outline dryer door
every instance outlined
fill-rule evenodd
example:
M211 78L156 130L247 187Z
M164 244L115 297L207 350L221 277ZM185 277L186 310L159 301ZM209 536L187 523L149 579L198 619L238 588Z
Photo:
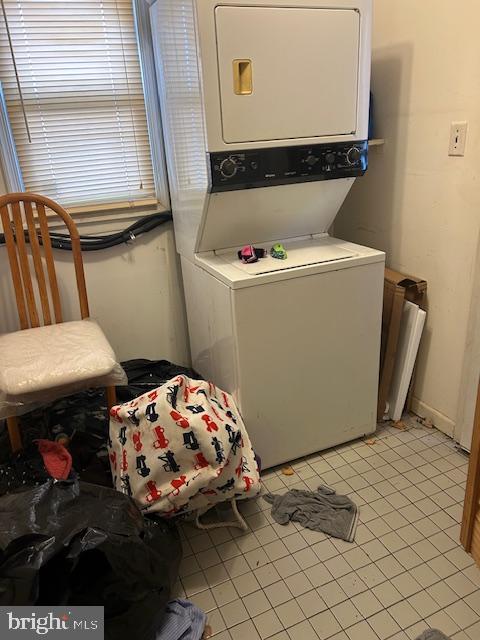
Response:
M234 143L305 138L355 133L357 126L357 105L359 58L360 15L357 10L347 9L256 7L248 6L218 6L215 11L223 136L226 143Z

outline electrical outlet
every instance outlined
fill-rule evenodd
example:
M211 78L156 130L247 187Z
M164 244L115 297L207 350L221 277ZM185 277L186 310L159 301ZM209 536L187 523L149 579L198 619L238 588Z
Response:
M465 151L468 123L465 121L461 121L459 122L452 122L450 132L449 155L452 156L465 156Z

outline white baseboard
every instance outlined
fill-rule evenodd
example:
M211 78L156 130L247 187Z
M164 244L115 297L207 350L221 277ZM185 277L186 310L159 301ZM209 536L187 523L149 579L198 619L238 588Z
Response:
M455 422L440 412L433 408L414 396L411 403L411 411L422 418L428 418L433 424L438 429L451 437L453 437L455 429Z

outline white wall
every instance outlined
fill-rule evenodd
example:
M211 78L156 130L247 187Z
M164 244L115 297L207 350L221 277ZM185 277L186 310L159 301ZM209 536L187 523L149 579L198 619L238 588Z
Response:
M91 316L99 322L115 350L118 358L122 360L133 358L167 359L180 364L188 364L190 360L180 268L174 244L172 225L168 224L141 236L130 245L123 245L109 249L83 253L87 286ZM5 246L0 244L0 333L18 329L18 318L11 283ZM55 250L55 256L59 285L66 312L66 319L78 318L78 303L71 256L70 252ZM6 192L0 173L0 193Z
M369 172L356 182L335 223L335 233L341 237L387 251L387 264L397 270L425 278L428 282L428 311L426 331L422 340L414 396L414 408L419 414L431 417L436 425L452 435L455 425L479 232L480 210L480 191L477 149L480 141L480 42L478 35L480 4L477 0L466 0L456 4L443 0L375 0L373 39L372 88L375 98L377 136L386 138L385 147L371 148ZM469 120L466 155L463 159L447 156L450 124L453 120Z

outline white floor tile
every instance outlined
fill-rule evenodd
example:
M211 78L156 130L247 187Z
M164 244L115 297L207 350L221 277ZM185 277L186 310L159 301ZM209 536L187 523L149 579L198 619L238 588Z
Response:
M433 559L427 563L430 568L441 578L444 579L456 573L459 570L444 556L440 556Z
M367 586L367 587L372 588L386 580L386 578L379 568L375 564L371 564L366 566L359 569L357 573L363 581Z
M363 619L362 615L359 611L354 605L351 601L347 600L347 601L340 603L332 608L331 611L334 615L340 625L343 629L350 627L359 622Z
M266 595L262 590L260 590L243 597L242 601L246 608L250 618L252 618L271 609L271 604Z
M237 591L241 597L243 597L258 590L262 585L253 573L249 572L233 579L233 583Z
M405 570L403 566L398 562L394 556L390 555L377 561L376 564L377 566L388 579L390 579L404 572Z
M392 579L391 582L396 589L401 593L404 598L406 598L422 590L421 586L412 576L408 571L404 573L399 575Z
M426 564L422 564L415 567L410 570L410 575L425 589L438 582L438 577L432 569Z
M215 609L207 614L207 624L212 628L212 632L215 636L218 633L220 633L226 629L226 624L221 614L221 609Z
M410 569L421 564L422 564L422 558L410 547L402 549L395 554L395 556L399 562L403 565L406 570Z
M255 532L255 536L261 545L265 546L269 543L273 542L278 539L278 535L271 525L262 528Z
M380 640L384 640L400 630L401 630L398 624L388 612L385 610L380 612L369 618L368 622L380 639Z
M295 598L313 589L314 588L312 584L308 578L303 571L285 578L285 583L290 591Z
M222 616L228 628L231 626L234 626L249 619L249 615L245 606L242 601L237 601L222 606L221 609Z
M290 553L282 540L276 540L264 545L264 549L270 561L274 562L273 561L289 555Z
M262 640L264 640L278 633L284 629L275 611L271 610L254 617L253 621L258 632Z
M391 582L387 581L388 582L383 583L372 589L372 592L380 602L385 609L392 605L400 601L404 598Z
M331 541L327 539L319 542L313 545L312 548L319 560L323 562L335 556L339 555L339 551Z
M273 563L255 570L254 575L257 580L262 587L265 587L278 581L282 578Z
M455 623L451 617L447 615L444 611L439 611L431 616L427 617L425 621L429 627L441 630L445 635L449 636L460 630L459 626Z
M296 532L282 539L289 552L293 554L298 551L307 547L308 545L304 538L299 534L301 533Z
M407 546L407 544L394 530L382 536L381 542L386 549L392 554ZM436 549L436 556L438 552Z
M199 592L208 588L208 584L205 576L202 572L198 572L191 575L184 577L183 576L181 580L186 594L189 597Z
M319 587L331 581L332 581L333 577L324 565L321 563L316 565L305 570L305 574L311 583L315 587Z
M333 577L335 580L351 572L352 568L344 558L342 555L335 557L324 562L325 567Z
M196 606L202 610L207 613L217 608L217 604L214 598L213 594L211 590L207 589L195 595L190 597L190 599Z
M352 569L355 570L360 568L370 563L372 561L365 551L365 550L360 547L355 548L346 552L343 556Z
M271 604L274 608L279 605L291 600L292 594L284 581L275 583L264 588L264 591Z
M367 622L363 621L351 627L346 630L347 635L350 640L378 640L379 637L372 629Z
M382 544L381 540L388 532L380 535L380 539L374 539L362 545L361 549L366 553L370 560L370 562L375 562L391 554L386 547Z
M480 618L480 591L477 591L465 597L464 600L469 607L475 611L478 615Z
M296 573L300 571L300 567L293 557L290 555L275 561L273 564L277 571L279 575L283 578L285 578Z
M292 640L318 640L318 636L312 626L308 620L305 620L288 629L288 637Z
M334 581L320 587L316 590L318 594L323 600L326 604L328 608L330 608L348 599L349 599L347 595L338 582Z
M365 583L358 574L356 571L346 575L339 579L338 583L349 598L368 589L367 585Z
M215 548L211 548L196 554L196 557L201 568L204 569L211 567L220 563L222 559L220 557Z
M303 570L318 564L318 558L312 549L307 547L307 548L301 550L293 553L293 557L300 567Z
M310 622L320 640L326 640L340 631L341 631L341 627L331 611L325 611L310 619Z
M473 626L468 628L465 632L470 640L477 640L480 636L480 622L476 622Z
M259 640L260 637L252 621L248 620L230 629L232 640Z
M299 605L297 601L292 599L292 600L276 607L275 611L284 627L284 628L288 628L302 621L306 617Z
M420 616L423 619L439 610L441 608L439 605L432 597L429 593L425 591L421 591L409 597L407 601L415 610Z
M460 629L468 628L479 620L479 615L462 600L459 601L448 606L444 610L454 621Z
M328 607L322 597L318 594L317 590L313 590L298 597L296 600L306 618L309 618L327 609Z
M457 594L447 585L445 581L441 581L434 584L426 589L427 593L433 597L433 598L438 604L441 609L443 609L449 605L452 604L458 600Z
M204 572L205 576L208 584L211 588L224 582L229 580L229 575L224 565L222 564L218 564L208 568Z
M232 582L229 580L225 582L212 588L212 592L218 607L222 607L223 605L237 600L239 596Z
M362 614L363 618L367 618L382 610L384 606L375 595L374 592L369 590L355 596L351 600L351 601L358 611ZM384 586L380 586L376 588L381 591Z
M459 598L464 598L477 590L478 587L465 576L461 571L455 574L446 578L445 583L456 593Z
M245 554L245 558L249 566L253 570L268 564L271 562L264 548L260 548L251 551Z

